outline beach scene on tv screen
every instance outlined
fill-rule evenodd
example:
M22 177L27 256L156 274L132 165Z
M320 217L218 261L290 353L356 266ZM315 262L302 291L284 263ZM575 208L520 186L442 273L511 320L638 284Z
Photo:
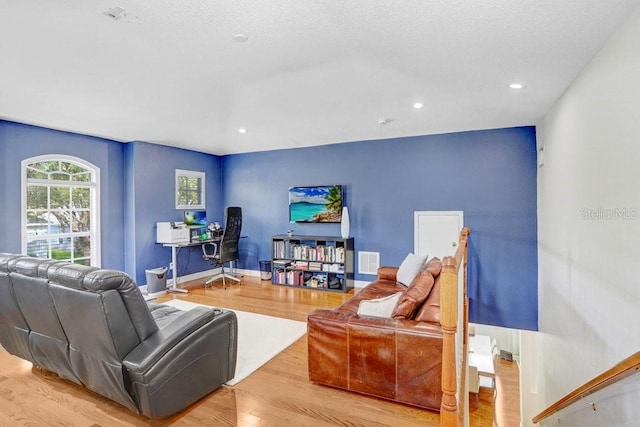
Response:
M293 187L289 188L289 214L291 222L319 222L338 223L341 221L342 205L342 186L338 185L334 186Z
M207 223L206 212L204 211L184 211L184 222L187 226L192 227L206 227Z

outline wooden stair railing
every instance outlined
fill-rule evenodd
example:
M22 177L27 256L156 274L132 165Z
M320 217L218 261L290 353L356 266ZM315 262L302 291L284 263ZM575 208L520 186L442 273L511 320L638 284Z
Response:
M616 383L636 373L640 372L640 351L636 353L620 362L610 369L599 375L566 395L534 417L532 421L535 425L563 409L598 391Z
M469 228L465 227L460 231L459 243L455 255L445 257L443 261L443 268L441 274L440 293L441 318L440 322L443 332L442 367L442 398L440 412L440 425L444 427L451 427L461 425L464 418L464 406L462 402L465 397L464 385L459 391L457 385L457 373L459 368L462 375L461 384L465 384L466 369L461 369L466 366L466 351L462 351L462 359L458 367L456 363L456 334L458 330L458 307L459 297L464 299L464 311L467 307L466 282L466 268L468 249L468 236L470 232ZM458 286L458 276L463 265L462 273L464 282L463 295L459 295ZM467 333L467 314L463 313L463 333Z

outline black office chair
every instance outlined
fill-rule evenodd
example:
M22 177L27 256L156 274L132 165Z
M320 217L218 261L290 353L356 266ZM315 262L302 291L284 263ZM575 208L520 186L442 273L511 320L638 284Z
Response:
M204 258L212 261L214 267L221 267L221 272L212 277L205 283L205 287L222 277L223 283L223 289L226 289L226 278L239 282L242 281L237 277L225 272L225 264L239 259L239 251L238 247L242 224L242 209L239 207L226 207L226 222L222 237L220 241L215 243L203 243L202 248ZM207 246L213 246L213 252L207 250Z

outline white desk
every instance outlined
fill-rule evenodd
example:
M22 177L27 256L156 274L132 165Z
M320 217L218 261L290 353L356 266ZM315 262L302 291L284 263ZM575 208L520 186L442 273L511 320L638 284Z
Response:
M217 236L209 239L203 239L195 240L190 242L178 243L163 243L163 246L171 248L172 260L171 271L172 269L172 282L171 286L166 289L169 291L188 293L187 289L177 288L178 276L178 262L177 258L178 252L180 248L197 246L201 246L205 243L216 243L221 241L221 236Z
M495 369L491 344L491 340L490 336L478 335L469 336L468 346L469 356L469 364L478 368L478 372L480 376L488 379L488 381L481 381L481 386L493 387L495 376Z

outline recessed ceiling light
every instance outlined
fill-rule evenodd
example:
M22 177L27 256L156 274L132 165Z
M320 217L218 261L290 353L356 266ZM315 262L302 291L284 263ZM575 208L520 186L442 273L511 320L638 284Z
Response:
M244 128L240 128L239 127L238 132L243 134L247 133L247 130Z
M519 83L512 83L508 86L512 89L523 89L525 86L523 84Z
M233 40L240 43L245 42L248 40L248 36L246 34L238 33L240 34L236 34L233 36Z
M423 103L419 102L417 102L413 104L413 107L416 109L420 109L424 107Z

